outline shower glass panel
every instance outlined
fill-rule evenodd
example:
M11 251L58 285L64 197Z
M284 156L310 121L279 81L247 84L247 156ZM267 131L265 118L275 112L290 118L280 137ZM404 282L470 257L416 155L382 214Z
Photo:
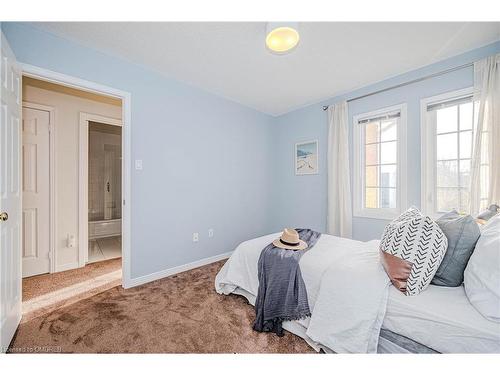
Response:
M89 222L96 221L121 219L121 163L122 159L121 146L121 127L91 122L89 126L89 166L88 171L89 191L88 209L89 207Z
M121 146L119 145L104 144L104 219L106 220L118 218L121 218L121 165L120 150Z

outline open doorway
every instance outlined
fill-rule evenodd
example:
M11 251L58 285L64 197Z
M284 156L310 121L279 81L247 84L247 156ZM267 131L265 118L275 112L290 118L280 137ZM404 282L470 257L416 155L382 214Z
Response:
M122 184L123 169L122 104L120 99L61 85L41 79L23 76L22 141L22 229L23 321L27 320L51 310L87 297L122 283Z
M121 140L121 125L108 124L100 122L88 121L88 245L87 264L112 259L121 258L122 251L121 244L121 219L122 215L121 206L122 197L121 192L122 161Z

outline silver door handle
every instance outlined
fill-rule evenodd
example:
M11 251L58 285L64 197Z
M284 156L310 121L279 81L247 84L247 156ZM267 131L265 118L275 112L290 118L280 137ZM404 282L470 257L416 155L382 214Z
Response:
M8 213L7 212L4 212L0 213L0 221L7 221L9 216L8 217Z

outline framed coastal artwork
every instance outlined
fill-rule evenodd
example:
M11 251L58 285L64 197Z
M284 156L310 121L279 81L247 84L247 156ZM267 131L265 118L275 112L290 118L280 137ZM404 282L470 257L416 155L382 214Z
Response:
M295 144L295 175L305 175L318 174L319 171L318 166L318 140L312 140L314 141L309 141Z

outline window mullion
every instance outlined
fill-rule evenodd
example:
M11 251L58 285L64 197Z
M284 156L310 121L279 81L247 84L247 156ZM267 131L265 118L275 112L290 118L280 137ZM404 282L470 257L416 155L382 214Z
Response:
M462 195L462 191L460 189L461 184L461 180L460 171L461 171L460 164L460 155L461 157L460 143L461 131L460 133L461 128L460 119L460 107L461 106L457 105L457 174L459 190L458 191L458 209L461 210Z
M379 119L378 126L378 142L379 140L378 149L378 161L379 165L377 168L378 179L377 184L379 187L381 184L381 169L380 165L382 161L381 160L381 146L382 148L381 141L381 132L382 134L381 127L381 122ZM381 209L381 191L380 186L377 190L378 194L377 193L378 199L377 205L379 209L380 207Z

